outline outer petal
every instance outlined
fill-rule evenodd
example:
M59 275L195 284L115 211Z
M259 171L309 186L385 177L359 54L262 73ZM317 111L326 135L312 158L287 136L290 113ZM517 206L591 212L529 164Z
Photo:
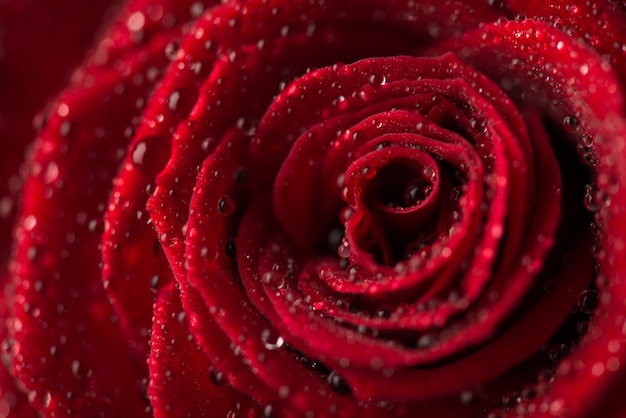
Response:
M120 329L102 286L99 249L100 237L104 226L101 217L120 158L120 152L127 144L127 133L135 123L141 106L152 89L159 72L169 61L163 51L179 28L171 28L172 21L153 14L139 26L135 18L148 3L140 1L124 9L82 69L75 73L72 87L61 96L52 109L49 122L38 139L33 156L29 163L20 222L16 231L17 251L12 267L15 290L12 326L10 330L15 341L12 350L15 373L36 407L49 416L75 414L86 416L95 412L103 416L143 416L150 409L145 393L146 360L132 351Z
M597 258L601 272L595 283L598 288L600 304L594 315L591 327L580 345L571 356L560 363L550 394L521 405L510 414L528 413L578 416L595 415L598 409L606 416L619 416L623 412L617 398L622 391L626 352L622 343L624 336L624 302L626 298L626 277L621 253L626 222L624 209L626 177L624 155L626 139L626 126L624 111L624 99L617 76L612 67L581 42L573 40L563 33L540 23L529 20L488 27L481 32L468 33L456 48L460 48L462 57L490 75L515 94L516 86L523 85L522 98L538 106L558 120L573 116L577 122L575 130L569 129L569 140L588 146L591 137L597 158L592 170L597 188L589 196L592 210L597 211L594 224L601 231ZM531 96L523 91L532 91Z
M18 168L23 159L26 145L35 138L34 124L41 128L42 115L34 116L67 81L69 73L82 57L87 47L94 43L94 29L102 23L104 12L117 2L106 0L96 0L88 4L78 0L63 0L55 2L25 2L20 0L4 1L0 6L0 26L2 33L0 44L2 52L0 59L0 136L2 140L0 159L0 250L0 264L4 264L9 253L8 248L17 205L16 197L20 184L17 174ZM64 30L54 30L60 26ZM48 33L44 38L40 33ZM45 67L45 77L41 74Z
M25 147L35 136L34 126L39 128L43 114L35 115L67 80L68 73L79 61L86 49L94 40L94 30L102 21L105 10L116 3L106 0L96 0L88 4L81 1L64 0L52 3L11 1L0 4L0 25L2 32L0 67L0 135L2 142L0 157L0 269L4 269L10 252L9 247L12 237L11 231L18 205L16 195L21 185L17 172L24 155ZM12 375L3 367L0 372L1 408L3 416L28 417L37 414L28 404L27 397L16 388ZM8 275L2 273L0 282L3 289L0 305L0 317L5 318L9 315L7 293L13 293L10 288L5 289ZM0 324L0 338L5 342L6 332L4 319ZM41 32L46 32L48 36L42 37ZM53 30L61 26L65 30ZM45 66L45 77L41 72Z
M258 416L262 414L260 407L229 387L223 374L215 370L210 364L205 354L197 345L189 332L186 316L173 282L163 288L155 304L149 364L150 368L150 378L149 393L154 410L155 417L211 417L220 418L231 415Z

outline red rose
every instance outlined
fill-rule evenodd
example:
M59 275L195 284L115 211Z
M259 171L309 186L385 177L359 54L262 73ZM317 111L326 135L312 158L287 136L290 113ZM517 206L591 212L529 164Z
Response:
M626 161L625 157L626 17L624 5L608 0L601 4L506 1L447 2L368 0L204 2L172 0L132 1L124 3L69 84L50 106L22 173L21 203L7 285L7 355L10 372L34 409L46 416L171 416L376 417L625 416L626 405L620 397L626 386L626 261L620 256L626 244ZM34 99L6 124L10 131L27 138L24 116L42 104ZM8 385L0 410L21 415L24 408ZM78 18L55 34L80 49L73 36L85 29ZM50 65L61 75L68 67L32 52L26 58L38 61L37 76ZM31 77L14 73L5 79L33 87ZM59 42L55 37L33 51L58 51ZM55 85L34 89L43 101ZM88 15L100 18L102 8Z

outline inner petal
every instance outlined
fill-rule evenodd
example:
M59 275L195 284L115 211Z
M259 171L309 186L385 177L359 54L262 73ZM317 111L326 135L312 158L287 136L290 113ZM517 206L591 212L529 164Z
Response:
M348 169L346 175L346 188L348 201L352 201L356 217L361 220L351 232L359 247L374 255L380 263L390 265L405 257L405 249L408 243L416 237L430 237L434 231L439 210L441 175L438 162L431 155L416 149L396 146L381 149L366 155L353 163Z

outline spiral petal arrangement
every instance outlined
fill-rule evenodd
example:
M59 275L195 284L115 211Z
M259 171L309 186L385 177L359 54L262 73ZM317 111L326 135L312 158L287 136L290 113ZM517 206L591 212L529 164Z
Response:
M10 354L15 377L35 408L47 416L274 416L278 417L511 416L618 416L626 410L618 395L626 385L624 338L626 267L620 256L625 244L626 160L624 10L614 3L547 8L543 2L328 1L257 0L216 3L209 1L128 1L52 109L28 161L11 271Z

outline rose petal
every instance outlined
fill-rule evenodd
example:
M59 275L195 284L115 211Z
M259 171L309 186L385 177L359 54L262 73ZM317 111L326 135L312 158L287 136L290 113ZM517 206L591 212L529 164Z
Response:
M99 234L103 226L100 219L119 160L118 148L126 143L125 132L138 112L135 101L147 95L152 83L137 84L135 79L124 74L142 73L153 65L163 66L167 58L161 54L169 39L163 33L152 39L145 37L141 43L121 43L118 57L104 40L96 51L92 62L76 75L73 86L57 102L55 111L37 143L26 182L21 221L16 233L18 247L12 271L16 289L14 318L11 331L15 341L12 351L16 376L32 395L33 403L50 415L72 412L84 415L93 410L108 411L112 414L129 413L136 416L145 415L147 405L141 381L145 363L130 352L103 291L99 268ZM121 59L113 62L105 61L108 56Z
M542 23L531 21L522 21L484 28L481 33L468 33L462 42L465 46L461 55L475 66L490 74L494 79L504 81L505 87L523 83L537 93L525 98L554 116L557 121L574 114L580 125L577 134L592 136L599 163L594 169L598 187L606 193L607 199L600 202L600 211L596 221L602 230L601 251L598 256L602 274L597 281L600 291L600 305L592 322L592 327L580 347L566 360L561 363L550 394L529 402L525 407L558 415L566 411L574 416L583 415L593 409L617 380L619 367L614 366L624 363L624 351L620 344L612 344L609 351L609 343L623 338L623 304L625 288L621 258L616 256L623 241L620 237L623 230L623 214L620 208L624 198L621 188L625 180L622 167L622 150L626 136L623 97L618 87L619 83L611 65L605 63L585 45ZM578 68L583 63L590 67L586 77L580 77ZM515 74L511 79L511 70L508 64L514 59ZM480 64L489 61L496 63L487 68ZM611 358L613 367L605 367Z
M225 378L211 366L206 356L191 337L180 300L172 282L162 289L155 305L150 357L148 363L150 367L150 377L149 394L154 410L155 417L168 417L175 411L176 415L199 417L223 417L234 413L260 416L262 412L257 404L245 398L238 392L226 386Z

